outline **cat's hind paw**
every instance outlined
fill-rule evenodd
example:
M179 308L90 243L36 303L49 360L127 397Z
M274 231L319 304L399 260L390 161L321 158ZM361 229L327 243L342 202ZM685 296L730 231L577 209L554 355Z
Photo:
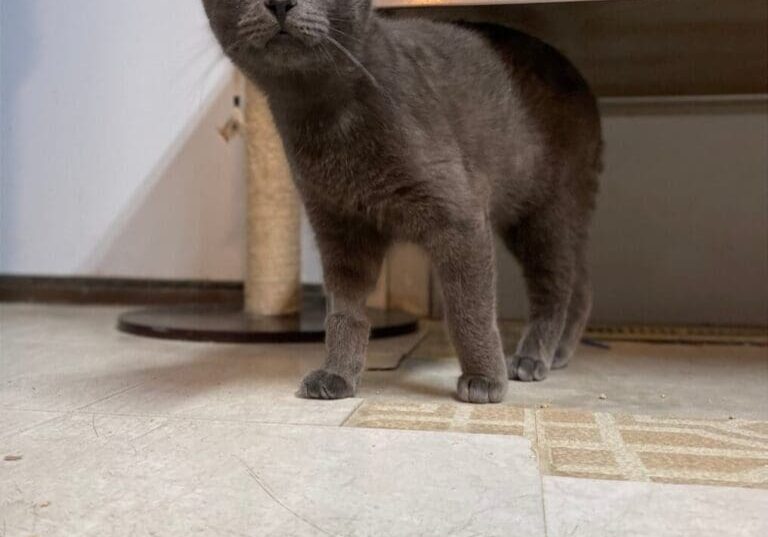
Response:
M548 375L550 368L543 360L534 358L515 355L507 358L507 366L509 379L525 382L538 381L544 380Z
M323 399L328 400L348 398L355 396L355 389L353 385L341 376L321 369L309 373L302 381L297 394L298 397L309 399Z
M464 402L479 404L498 403L502 401L506 392L508 384L507 379L494 379L481 375L473 375L465 374L458 378L457 393L458 399Z

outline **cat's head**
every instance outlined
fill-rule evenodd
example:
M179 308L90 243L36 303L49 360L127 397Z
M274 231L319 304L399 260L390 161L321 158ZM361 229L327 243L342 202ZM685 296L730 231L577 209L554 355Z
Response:
M228 56L241 68L272 71L281 71L323 69L337 62L339 55L355 54L364 36L371 7L371 0L202 0L214 33Z

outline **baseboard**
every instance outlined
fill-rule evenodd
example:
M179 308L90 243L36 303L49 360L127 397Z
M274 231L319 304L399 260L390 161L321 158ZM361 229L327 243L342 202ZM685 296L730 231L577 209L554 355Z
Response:
M227 305L243 303L243 283L236 281L170 280L82 277L53 277L0 275L0 302L18 302L60 304L103 305L117 304L136 305L181 304L218 304ZM321 294L322 290L320 285L305 285L303 291L307 294Z

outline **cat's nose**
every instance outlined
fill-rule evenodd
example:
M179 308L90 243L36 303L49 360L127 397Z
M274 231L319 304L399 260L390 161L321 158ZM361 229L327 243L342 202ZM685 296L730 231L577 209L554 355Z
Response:
M263 0L266 7L276 18L282 29L284 26L287 12L297 5L297 0Z

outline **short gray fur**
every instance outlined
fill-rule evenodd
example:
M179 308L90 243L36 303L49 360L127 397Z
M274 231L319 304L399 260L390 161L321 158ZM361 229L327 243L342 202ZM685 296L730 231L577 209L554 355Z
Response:
M578 71L552 47L517 31L492 25L467 25L387 18L372 12L369 0L270 0L271 7L262 0L203 0L214 32L228 56L267 96L321 252L326 288L332 303L327 320L327 359L322 369L308 374L298 392L303 397L331 399L354 396L363 370L370 326L363 305L376 283L385 253L394 240L419 243L430 255L441 281L449 330L464 371L458 382L458 399L476 404L502 401L510 378L522 381L543 380L552 368L564 367L575 351L590 311L591 296L585 251L601 163L601 126L595 99ZM500 234L523 266L530 301L530 323L515 353L505 359L496 322L494 231Z

